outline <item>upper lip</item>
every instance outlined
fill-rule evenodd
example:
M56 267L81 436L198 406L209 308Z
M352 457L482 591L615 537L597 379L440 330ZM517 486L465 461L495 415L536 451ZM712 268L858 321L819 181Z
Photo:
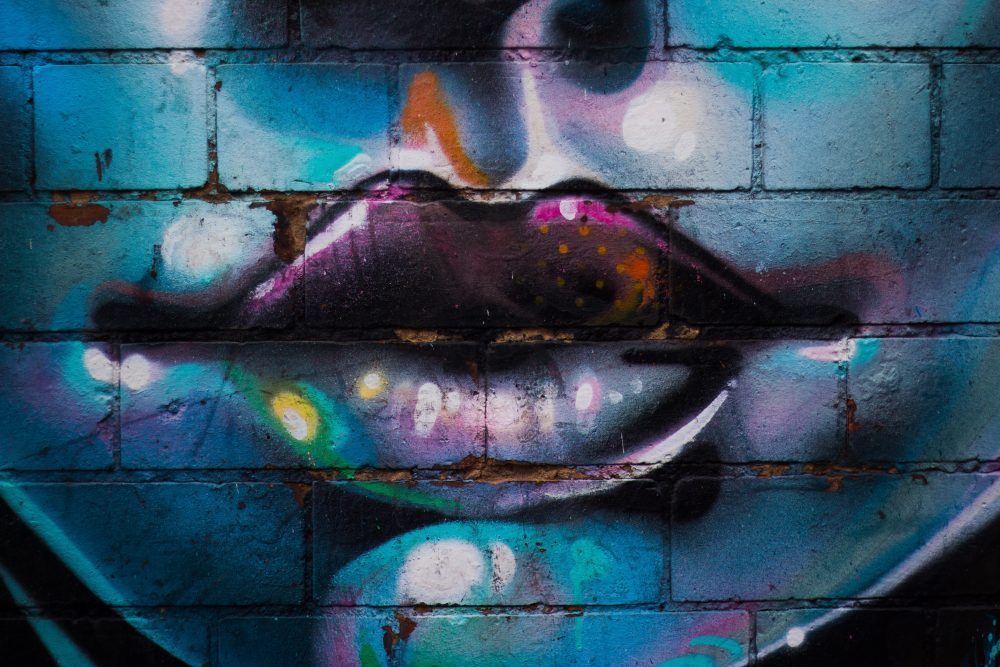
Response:
M386 176L375 176L365 184L372 189L361 197L314 204L304 252L288 265L277 259L260 267L235 294L176 294L119 283L102 285L93 314L99 329L182 329L267 327L304 304L304 324L310 329L385 327L404 328L475 328L613 326L656 326L668 318L695 322L768 324L830 321L851 316L830 307L789 308L742 277L739 272L695 241L623 197L585 181L562 182L529 198L497 202L474 198L425 173L409 171L385 188Z

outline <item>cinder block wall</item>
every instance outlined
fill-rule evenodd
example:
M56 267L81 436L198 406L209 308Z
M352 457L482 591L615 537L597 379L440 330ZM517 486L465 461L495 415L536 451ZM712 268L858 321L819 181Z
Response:
M0 0L0 650L5 664L414 665L989 665L1000 650L1000 476L1000 4L987 0L840 3L743 0L460 2L277 0Z

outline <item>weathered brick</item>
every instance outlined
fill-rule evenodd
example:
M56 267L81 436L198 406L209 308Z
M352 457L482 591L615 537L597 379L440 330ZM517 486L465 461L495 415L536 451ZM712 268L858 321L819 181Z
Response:
M37 186L42 189L167 189L202 185L208 176L205 70L201 65L176 64L172 65L62 65L35 68L35 109Z
M224 203L108 202L0 205L0 245L7 260L0 266L0 298L4 303L0 326L15 330L118 329L234 328L253 323L266 326L289 321L295 302L262 313L243 312L234 306L284 262L274 256L273 214L261 207L243 202Z
M567 48L572 47L645 49L653 44L662 22L659 3L654 0L629 0L617 3L601 0L581 9L567 11L565 4L540 2L500 2L486 11L481 7L445 0L432 1L400 0L387 7L360 0L349 0L332 3L321 0L303 0L302 5L302 30L305 41L314 46L363 49L494 49L502 46Z
M995 6L990 3L938 2L934 0L915 0L904 7L879 3L854 2L837 4L788 0L686 0L668 3L669 44L708 47L723 45L747 47L818 47L829 48L859 46L942 46L959 47L976 45L993 46L1000 44L1000 27Z
M832 609L801 609L785 611L761 612L757 614L757 658L779 667L807 664L819 667L833 667L844 664L844 660L855 661L859 664L903 664L918 667L930 667L950 662L933 662L934 645L933 614L914 609L892 609L866 610L836 608Z
M367 466L395 468L454 464L468 456L480 457L484 454L483 375L469 374L478 364L475 346L448 344L421 347L379 344L287 343L277 342L245 345L215 344L127 345L122 347L122 461L124 466L141 468L340 467L356 468Z
M116 439L117 417L114 407L117 390L115 352L112 346L99 343L89 344L75 343L35 343L14 347L0 347L0 375L4 380L0 388L0 422L5 435L0 453L0 469L43 469L62 470L110 468Z
M994 418L1000 395L1000 339L941 338L929 339L869 338L850 341L854 354L849 362L848 389L852 414L849 437L852 457L860 461L891 463L908 461L993 460L1000 454L1000 442ZM977 407L956 417L959 405ZM919 429L914 429L914 421L920 421Z
M719 654L726 665L746 657L748 649L748 617L744 611L689 612L685 613L630 611L585 612L567 613L554 610L544 614L518 612L481 614L463 612L415 615L410 612L353 613L342 611L315 617L229 618L222 623L219 632L220 667L280 664L291 666L333 663L340 665L445 664L571 666L606 664L608 646L616 646L616 665L633 666L656 664L706 664Z
M62 561L70 565L85 584L108 605L138 606L290 604L301 602L303 586L304 525L294 489L284 485L252 484L155 483L57 484L0 485L0 495ZM47 602L73 602L71 591L51 590Z
M1000 187L1000 65L966 65L950 64L943 67L942 94L943 105L941 135L941 185L945 187L971 188L976 187Z
M995 201L781 200L728 200L701 198L678 213L676 231L699 244L729 268L712 267L706 259L694 274L704 279L672 284L671 308L675 316L691 322L765 323L769 320L758 309L737 309L756 293L778 302L770 309L772 321L822 324L855 320L865 323L1000 321L1000 288L994 256L1000 236L1000 206ZM734 272L740 281L730 281L730 295L709 290L711 278L725 271ZM675 237L671 243L674 255L681 259L682 240ZM754 289L743 289L746 282Z
M314 533L326 537L315 542L314 589L318 598L328 604L393 605L429 605L620 604L661 601L666 595L664 498L655 486L646 482L618 483L606 500L645 509L628 513L598 508L594 494L609 490L607 482L586 480L541 484L498 481L494 483L464 483L441 485L433 483L348 482L317 486L314 495ZM535 506L544 498L563 501L558 512L540 510L517 519L472 519L443 521L433 510L465 516L504 514L510 508Z
M114 3L102 0L6 0L3 7L5 20L0 26L0 49L19 50L80 49L141 49L163 47L262 47L283 45L286 38L286 0L173 0L169 2L141 0L125 3Z
M22 78L22 69L17 67L0 67L0 117L5 119L3 127L0 131L0 190L22 190L27 184L28 147L30 142L29 135L29 110L27 106L27 96Z
M672 506L671 561L672 598L676 600L761 600L878 597L888 595L903 579L957 545L968 535L968 518L948 526L966 507L992 495L993 475L951 474L892 475L888 474L844 475L833 469L816 468L816 476L684 480L677 488Z
M263 65L226 65L218 69L219 170L221 184L234 189L283 190L317 190L349 187L388 168L390 96L387 67L379 65L267 64Z
M928 186L930 174L930 120L929 67L922 64L873 64L835 63L778 65L765 70L762 84L763 106L764 178L767 187L771 189L877 187L921 188Z

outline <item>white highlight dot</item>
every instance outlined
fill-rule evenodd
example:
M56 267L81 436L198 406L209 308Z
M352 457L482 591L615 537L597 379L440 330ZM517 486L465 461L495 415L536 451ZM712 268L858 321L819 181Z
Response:
M566 199L559 202L559 211L566 220L573 220L576 218L578 210L578 202L574 199Z
M695 132L691 131L687 131L682 134L674 148L674 157L679 161L685 161L691 157L697 145L697 136Z
M673 133L677 123L677 116L671 104L672 92L666 84L660 83L631 101L622 121L622 133L625 143L630 147L641 153L651 153L668 151L674 144Z
M108 383L112 383L114 379L114 364L102 351L97 348L89 348L84 351L83 360L85 368L92 378L100 382Z
M282 423L292 437L300 441L307 439L309 431L309 426L307 421L303 415L293 408L289 407L284 409L281 415L281 419Z
M160 6L159 19L160 29L164 35L177 39L194 39L200 35L202 27L206 25L206 14L209 7L209 3L196 0L164 0Z
M578 411L584 411L591 407L594 397L594 388L591 382L585 382L578 387L575 398L575 406Z
M806 634L804 628L794 627L788 630L786 634L786 643L789 647L796 648L804 643Z
M398 595L403 602L438 604L460 603L467 597L473 586L482 581L486 565L482 553L469 541L457 539L442 539L418 545L409 552L400 571L397 587Z
M453 414L459 411L462 401L460 393L456 390L448 390L444 396L444 408L448 413Z
M608 392L607 398L611 404L616 404L620 403L623 399L623 395L617 391L613 390Z
M440 389L435 383L428 382L418 387L416 404L414 410L414 431L421 436L427 436L432 431L437 420L442 406L442 393Z
M334 172L333 179L337 184L349 184L358 180L372 170L372 158L365 153L359 153L349 161Z
M379 374L375 372L370 372L363 377L363 383L368 389L375 390L379 388L382 382L381 378Z
M154 365L142 356L137 353L126 358L122 364L121 369L121 381L128 388L132 390L141 390L147 386L152 382L155 369Z
M161 253L167 267L188 278L199 280L210 280L237 263L246 248L245 224L237 218L217 215L203 216L185 216L170 225L165 231L161 245Z
M634 394L640 394L643 390L643 384L642 380L637 378L630 382L630 388Z
M516 570L516 559L512 550L506 544L499 542L495 542L489 546L490 557L492 568L491 587L494 592L498 593L506 587L513 577Z

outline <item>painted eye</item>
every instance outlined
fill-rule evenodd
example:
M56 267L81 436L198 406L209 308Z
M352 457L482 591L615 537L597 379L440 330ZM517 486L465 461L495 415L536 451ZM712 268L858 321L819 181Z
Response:
M550 11L548 20L549 42L563 48L584 50L586 57L572 60L566 69L566 76L582 87L597 93L607 94L621 91L633 83L642 72L647 49L651 46L652 34L651 11L643 0L565 0L555 4ZM607 68L605 60L607 55L600 52L609 49L615 49L616 60L633 64L628 67Z

